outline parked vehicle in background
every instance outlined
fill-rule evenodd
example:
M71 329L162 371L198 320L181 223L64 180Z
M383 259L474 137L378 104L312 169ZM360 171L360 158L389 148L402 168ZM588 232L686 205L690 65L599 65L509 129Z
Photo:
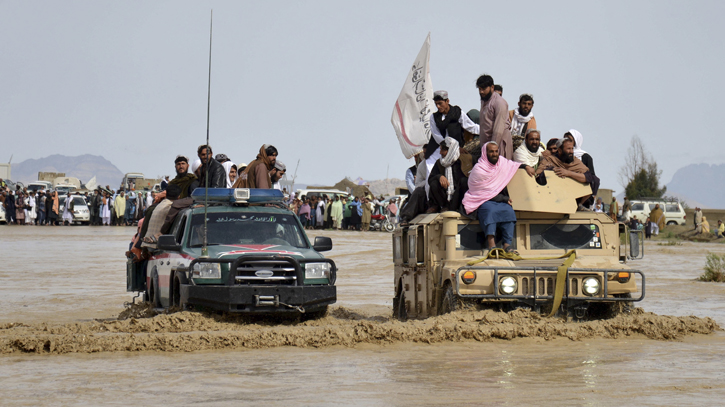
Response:
M89 209L85 200L82 196L76 195L72 195L73 202L74 208L74 215L73 222L78 224L87 225L90 223L90 213ZM64 196L59 196L59 221L62 221L62 216L63 210L67 196L63 195Z
M126 173L122 181L121 187L127 190L133 187L137 191L149 191L154 190L159 191L160 187L156 190L156 185L159 184L160 185L161 179L149 179L145 178L144 174L140 173Z
M58 184L53 188L58 192L59 196L64 196L69 192L73 193L77 190L76 186L67 184Z
M654 199L631 200L632 210L632 216L636 216L643 223L658 203L664 211L665 217L665 224L670 225L686 225L686 216L685 211L681 204L677 200Z
M51 190L52 188L52 183L47 181L34 181L36 182L32 182L27 185L27 190L30 191L37 192L42 187L43 187L45 191Z
M7 224L6 213L3 206L1 204L0 206L0 224Z
M321 197L326 194L329 198L334 200L335 196L346 197L351 195L344 191L337 190L331 189L298 189L295 197L300 198L305 195L307 198L316 197Z

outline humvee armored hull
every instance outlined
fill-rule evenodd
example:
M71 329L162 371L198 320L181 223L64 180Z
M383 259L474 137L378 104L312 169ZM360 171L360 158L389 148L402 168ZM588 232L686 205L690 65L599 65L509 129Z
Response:
M477 220L455 212L419 215L407 226L396 229L393 235L393 250L395 289L393 306L394 316L400 319L429 317L449 312L465 304L506 309L525 307L539 312L577 318L598 315L604 316L627 308L632 302L644 299L644 274L628 266L628 246L620 243L620 233L628 233L626 226L617 222L604 213L577 210L575 198L591 194L589 187L571 179L562 179L547 171L547 186L540 185L520 169L508 186L517 218L512 246L518 253L518 257L494 250L482 257L485 238ZM639 243L636 235L632 245Z

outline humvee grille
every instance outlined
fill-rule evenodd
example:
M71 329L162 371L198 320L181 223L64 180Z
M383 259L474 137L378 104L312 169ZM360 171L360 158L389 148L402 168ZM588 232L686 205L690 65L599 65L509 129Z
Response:
M537 277L536 282L533 277L522 277L521 282L519 295L534 295L534 291L538 289L537 296L553 296L555 289L555 279L551 277ZM580 296L584 294L579 291L581 277L569 277L569 296Z

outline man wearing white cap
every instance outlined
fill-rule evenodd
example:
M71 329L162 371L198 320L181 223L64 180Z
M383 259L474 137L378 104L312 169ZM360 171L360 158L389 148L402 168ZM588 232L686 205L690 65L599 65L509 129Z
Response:
M286 167L281 161L277 160L270 174L271 180L273 184L272 189L282 190L279 180L283 177L286 172Z
M438 110L430 115L431 138L425 149L425 155L427 170L429 175L436 162L441 156L439 147L446 137L454 138L459 146L463 146L465 143L463 136L463 129L473 134L479 134L480 129L479 125L475 123L463 112L459 106L451 106L448 97L448 92L444 90L434 92L433 99ZM429 192L429 186L426 182L426 192Z

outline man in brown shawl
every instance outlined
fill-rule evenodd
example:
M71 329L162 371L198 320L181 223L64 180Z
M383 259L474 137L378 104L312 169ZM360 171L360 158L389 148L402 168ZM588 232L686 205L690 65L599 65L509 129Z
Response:
M561 138L557 143L558 153L555 157L549 151L545 151L542 155L539 165L536 171L537 181L544 186L546 182L542 174L546 170L553 170L556 175L562 178L570 178L582 183L587 183L591 186L592 194L596 195L600 184L600 180L596 175L592 174L588 167L580 160L574 156L574 144L569 138ZM586 196L576 200L580 204L588 200L590 196Z
M188 158L182 155L178 155L175 160L175 167L176 175L174 179L169 182L169 184L175 184L179 186L181 190L179 197L181 199L190 197L193 190L199 186L199 182L195 174L188 172L189 165Z
M657 235L659 231L663 229L665 225L665 216L663 211L659 204L656 204L654 209L650 213L650 218L653 223L657 225L654 234Z
M256 159L249 164L244 171L239 174L232 188L250 188L271 189L273 184L271 179L270 172L274 167L278 153L277 149L271 145L265 144L260 149Z

